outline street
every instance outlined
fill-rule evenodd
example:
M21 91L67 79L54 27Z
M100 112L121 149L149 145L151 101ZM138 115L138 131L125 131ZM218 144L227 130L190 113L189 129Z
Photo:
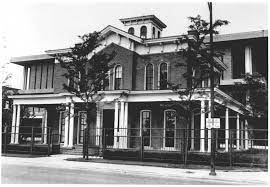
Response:
M265 184L265 181L254 180L254 178L256 179L256 175L266 176L262 179L266 180L267 176L267 172L256 172L257 174L251 172L239 173L235 176L236 173L229 175L225 173L219 173L219 176L214 177L208 175L208 171L189 171L181 169L171 168L166 168L146 166L138 166L122 165L102 163L82 162L66 161L64 156L50 157L27 158L11 157L2 157L2 184L28 183L45 184L51 183L78 184L179 184L177 185L192 184L194 185L199 184L203 185L214 184ZM252 175L253 177L253 181L248 181L247 179ZM246 181L244 178L247 174Z

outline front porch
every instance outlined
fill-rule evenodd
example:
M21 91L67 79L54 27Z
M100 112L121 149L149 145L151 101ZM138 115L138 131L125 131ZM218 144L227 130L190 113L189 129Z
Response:
M183 114L183 109L174 103L181 103L182 101L176 93L168 90L138 91L112 91L106 92L103 98L96 106L96 121L90 124L89 148L93 150L88 153L103 155L105 157L109 155L108 153L118 152L124 155L135 155L136 159L142 158L142 155L150 155L154 158L153 154L160 155L168 155L163 157L169 157L174 154L179 156L186 150L191 154L195 153L198 154L204 153L208 155L211 149L211 136L210 129L206 129L206 118L210 116L209 112L209 90L205 89L203 94L195 94L192 99L196 103L197 111L192 113L191 126L187 126L187 122ZM60 152L66 153L79 147L81 149L84 136L84 129L86 125L86 112L76 109L82 102L77 98L62 95L58 96L45 97L36 95L34 98L22 98L26 96L15 96L14 103L13 123L11 131L11 144L23 144L27 137L19 139L19 134L24 127L20 108L27 106L37 106L45 108L41 118L36 119L41 121L38 126L41 128L41 134L46 134L46 127L54 127L60 149ZM226 94L217 89L215 91L216 96L215 103L220 107L215 113L215 117L220 118L221 123L220 127L217 131L216 144L218 152L223 153L228 153L232 150L236 152L245 151L249 149L267 149L267 135L261 140L251 137L249 133L257 131L255 127L252 131L248 125L248 122L243 115L245 107ZM47 140L46 135L38 137L33 140L46 145ZM65 102L65 109L56 111L55 107L60 105ZM59 97L62 99L55 99Z

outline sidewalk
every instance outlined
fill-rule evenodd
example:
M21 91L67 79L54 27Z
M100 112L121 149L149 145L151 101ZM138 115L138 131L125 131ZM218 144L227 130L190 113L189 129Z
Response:
M86 162L78 162L78 159L82 161L81 156L73 155L53 155L49 157L14 157L10 156L2 156L1 160L2 162L15 163L23 165L38 165L44 167L50 167L70 169L78 169L86 171L90 170L106 172L117 172L119 173L148 176L155 176L163 178L189 178L193 180L216 181L224 181L228 183L235 184L265 184L269 183L269 176L268 172L260 172L256 171L242 172L245 170L235 170L231 171L221 170L216 170L217 176L209 176L209 168L195 169L189 169L169 168L162 164L150 165L145 166L139 165L138 162L122 161L111 161L94 158Z

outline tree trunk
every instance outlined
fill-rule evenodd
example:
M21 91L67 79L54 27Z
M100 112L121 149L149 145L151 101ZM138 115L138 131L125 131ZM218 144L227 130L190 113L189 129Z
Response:
M91 112L92 108L91 107L91 103L87 103L86 110L87 114L86 123L87 124L85 130L84 146L85 150L84 152L84 156L86 159L87 161L89 157L88 147L89 147L90 132L91 128L90 125L92 120L90 119L92 119Z
M189 112L187 116L187 125L185 131L185 144L184 149L185 147L184 160L184 166L188 165L187 164L188 155L189 139L189 128L191 125L191 113L189 109Z

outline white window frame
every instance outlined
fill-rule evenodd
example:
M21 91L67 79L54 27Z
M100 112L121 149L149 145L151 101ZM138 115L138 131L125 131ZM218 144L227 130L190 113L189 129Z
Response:
M80 127L81 123L80 125L80 119L81 113L86 113L86 117L87 116L87 112L85 111L79 111L78 113L78 117L77 121L78 119L77 128L77 145L81 145L84 144L79 142L80 134Z
M150 146L144 146L144 148L149 149L151 149L152 145L151 147L152 143L151 139L152 137L152 111L150 110L141 110L140 113L140 134L139 132L140 136L142 136L141 132L142 134L142 113L145 112L150 112L150 135L149 140L150 138L149 145Z
M167 109L165 110L164 111L164 121L163 119L164 123L164 138L163 145L163 149L168 150L175 150L176 146L176 133L177 119L175 115L175 120L174 135L174 146L172 147L167 147L165 146L166 144L165 140L166 142L166 112L171 111L175 112L176 115L176 110L172 109Z
M146 88L146 82L147 84L146 80L147 76L146 78L147 70L147 66L150 64L152 65L153 69L153 81L152 90L154 90L154 79L155 81L154 76L154 64L152 63L149 63L145 65L144 72L144 90L148 90Z
M167 81L169 81L168 77L169 79L169 63L167 62L161 62L160 64L159 62L158 69L158 89L160 89L160 68L161 64L166 63L167 65Z
M120 66L121 68L121 87L123 88L123 68L121 64L116 64L113 69L113 90L117 90L115 88L115 75L116 77L115 73L116 75L115 69L116 71L116 67ZM122 89L118 89L121 90L122 90Z

